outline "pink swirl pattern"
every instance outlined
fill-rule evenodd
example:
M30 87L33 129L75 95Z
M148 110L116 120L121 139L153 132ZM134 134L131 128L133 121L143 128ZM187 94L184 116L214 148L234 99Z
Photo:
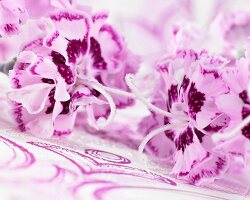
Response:
M162 199L166 198L175 200L184 199L225 200L236 199L242 199L244 192L240 190L236 191L227 189L215 190L210 187L202 188L197 188L175 179L166 174L159 172L152 163L142 164L138 155L135 151L128 149L114 146L110 147L109 143L104 141L104 145L100 145L100 149L91 144L85 147L86 142L82 145L75 145L71 140L60 141L52 139L50 140L44 140L13 132L6 132L2 131L0 134L0 199L6 200L17 199L63 199L113 200L116 199ZM121 155L121 151L126 153ZM87 138L92 136L86 135Z

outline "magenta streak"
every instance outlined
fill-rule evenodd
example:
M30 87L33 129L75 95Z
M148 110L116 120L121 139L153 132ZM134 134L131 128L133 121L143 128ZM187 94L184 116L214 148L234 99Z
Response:
M19 166L15 167L16 168L25 168L29 167L34 163L36 159L35 159L34 155L25 148L10 140L4 137L0 136L0 139L4 140L11 144L12 145L17 148L24 153L25 157L25 162Z
M90 181L85 181L81 182L73 187L72 187L71 191L73 194L77 193L78 190L82 187L86 185L93 184L97 184L101 183L108 184L113 184L113 182L104 180L88 180Z
M140 189L165 191L170 191L176 193L182 193L187 195L191 197L195 196L200 197L205 197L212 200L212 199L217 200L230 200L228 199L211 195L205 195L201 193L198 192L184 191L176 189L168 188L159 188L155 187L141 186L120 186L116 185L118 186L113 186L105 187L98 189L94 192L94 196L95 196L97 200L103 200L106 193L116 189L134 189L138 190Z
M68 149L55 145L53 145L54 146L63 150L67 152L70 152L83 158L92 162L92 164L101 168L104 167L115 167L120 168L120 172L119 169L109 170L111 169L99 169L90 171L86 171L79 163L65 155L60 152L53 150L51 145L47 147L41 145L49 145L45 143L44 144L40 144L33 142L28 142L28 143L45 149L53 152L67 159L79 168L82 174L88 175L95 174L109 174L128 175L138 177L146 179L155 180L161 182L167 183L171 185L176 186L177 184L173 181L165 177L152 173L140 169L122 165L106 163L100 163L95 160L94 159L75 151ZM126 172L125 170L131 170L130 172ZM134 174L130 174L133 173L134 171ZM147 175L146 177L144 176Z
M63 150L62 151L73 153L73 154L81 157L89 161L93 164L97 166L99 166L100 163L95 160L92 158L88 156L84 155L80 153L66 148L59 146L55 145L51 145L44 143L28 142L29 143L36 146L47 149L48 150L52 150L53 152L55 151L51 149L56 148ZM50 147L44 147L44 145L48 145Z
M51 37L47 39L46 44L48 47L51 47L53 42L54 42L54 40L58 38L59 34L58 30L57 32L56 30Z
M85 154L90 155L93 157L106 161L119 164L130 164L131 162L130 160L124 157L120 156L119 155L104 151L100 150L86 149L85 150ZM117 161L115 160L111 160L104 157L99 156L98 153L104 153L109 154L113 156L115 156L119 159Z
M38 66L39 65L44 61L44 58L43 57L39 57L39 60L30 67L29 71L34 75L38 75L38 72L37 74L36 69Z
M107 32L110 34L112 39L116 44L121 51L123 49L123 47L121 43L120 39L118 35L112 27L108 25L103 25L100 30L100 32L106 31Z
M3 143L10 148L13 153L13 155L11 159L4 163L5 164L0 165L0 168L4 168L9 165L11 164L9 163L11 163L15 160L17 156L15 151L12 147L11 149L11 145L4 141L1 142Z
M132 170L127 172L125 171L118 171L107 169L101 169L93 170L87 173L88 175L95 174L112 174L123 175L137 177L145 179L154 180L152 181L157 181L169 184L173 186L177 186L177 183L176 183L168 178L164 177L161 176L153 173L148 172L145 170L138 169L130 167L130 170ZM124 166L113 165L116 167L122 167ZM135 172L135 170L139 171L139 173L137 172ZM110 165L112 164L108 164L105 166ZM104 166L103 164L102 166Z
M95 22L101 19L105 19L109 16L105 13L100 13L102 14L99 14L92 16L92 21Z
M79 163L65 155L60 152L54 150L49 147L45 147L41 145L39 145L39 144L35 142L29 141L30 142L26 142L28 143L35 146L42 148L57 154L63 157L68 160L72 163L79 169L82 174L85 174L86 172L86 171ZM58 145L57 147L59 147Z
M21 50L22 51L24 51L33 46L33 45L38 46L42 46L43 44L43 38L39 38L35 40L33 40L33 41L29 43L24 46L23 47Z
M67 172L75 176L76 178L77 176L77 174L71 171L60 167L56 165L52 165L56 168L56 172L51 178L47 179L43 180L45 179L35 179L34 181L38 183L47 183L55 181L61 177L61 179L63 179L66 173Z

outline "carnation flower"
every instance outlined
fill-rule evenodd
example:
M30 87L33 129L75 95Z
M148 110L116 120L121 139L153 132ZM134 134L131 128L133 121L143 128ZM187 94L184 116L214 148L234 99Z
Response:
M8 74L13 88L1 87L2 92L0 96L3 111L11 110L11 116L19 129L40 137L63 136L71 134L75 126L82 127L86 130L127 145L133 148L137 145L138 139L143 138L138 150L141 154L144 151L153 156L166 159L173 167L171 173L177 177L186 179L193 184L200 184L217 179L234 170L234 166L241 172L250 169L250 60L249 46L244 46L250 33L249 25L250 13L234 11L219 13L223 8L223 3L217 2L214 10L202 27L196 25L197 20L192 10L193 2L189 1L174 3L163 3L158 7L159 13L152 17L159 21L158 26L148 18L133 20L137 36L133 50L138 51L141 57L135 56L127 47L125 40L114 26L107 23L108 14L104 12L93 12L91 8L79 5L75 0L46 0L42 1L26 0L1 0L0 5L0 56L1 72ZM117 109L124 109L134 104L135 100L139 100L146 105L150 112L148 116L142 119L138 127L138 135L134 132L136 120L129 124L124 122L112 124ZM140 62L144 68L138 77L144 77L139 84L143 89L136 86L135 76ZM147 93L151 97L149 102L143 95ZM207 52L216 52L218 57ZM159 58L163 50L166 54ZM11 118L6 121L11 124ZM150 11L151 7L144 6Z
M124 81L125 73L136 73L138 66L138 60L126 47L124 40L115 30L112 26L104 23L107 17L105 12L93 14L84 10L75 10L56 9L47 16L46 12L44 18L36 22L39 29L40 33L37 37L24 44L20 45L19 55L13 69L10 73L10 75L14 89L8 93L8 97L13 101L13 115L20 130L30 132L41 137L68 135L72 132L78 112L87 112L87 117L80 120L87 120L91 126L97 129L105 127L113 120L116 108L123 108L133 103L132 98L121 98L116 95L116 89L129 90ZM111 88L112 97L107 91Z
M133 80L128 79L128 83L134 92L152 111L152 115L145 118L139 127L138 132L143 130L146 135L139 148L141 153L144 149L152 154L162 157L167 157L174 160L174 166L171 172L181 177L187 177L191 183L201 183L205 180L213 180L226 172L229 166L229 159L227 154L223 154L214 148L216 144L213 140L211 136L218 133L225 134L231 125L232 121L232 117L229 113L222 109L223 106L232 111L225 103L231 101L228 99L218 103L218 98L229 94L231 90L225 80L224 71L228 70L226 66L228 62L225 58L210 56L207 52L203 51L198 53L192 50L178 50L176 54L166 56L157 63L156 68L158 73L160 74L158 87L152 99L152 104L149 104L140 94L133 84ZM242 118L235 115L238 120L237 125L240 123ZM144 127L147 123L147 128Z
M220 95L216 99L216 103L220 109L230 117L230 122L225 134L217 134L213 136L215 141L218 141L218 144L215 148L226 153L230 154L234 161L235 162L239 162L247 169L249 169L249 165L250 147L249 149L250 141L250 99L248 91L247 91L249 83L250 76L249 59L249 46L248 46L245 54L246 56L240 59L236 62L236 66L226 68L222 73L223 79L227 85L230 89L230 92ZM236 125L241 124L241 127Z

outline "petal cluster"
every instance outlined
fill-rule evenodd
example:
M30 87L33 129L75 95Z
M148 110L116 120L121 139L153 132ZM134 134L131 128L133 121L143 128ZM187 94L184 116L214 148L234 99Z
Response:
M211 56L205 51L197 51L186 49L180 49L172 54L166 54L156 62L155 67L156 76L158 81L154 92L151 97L151 115L144 118L139 125L138 131L141 131L146 136L140 147L140 151L144 150L149 153L161 157L168 158L173 165L172 173L181 178L187 178L191 183L200 184L205 181L212 181L224 175L233 166L238 163L248 169L250 140L249 136L250 130L250 106L248 89L250 81L250 73L249 64L248 49L247 47L244 57L236 60L233 66L227 58L220 56ZM165 114L154 108L158 108L166 112Z
M250 13L246 11L227 10L227 6L218 1L204 23L200 26L193 11L195 1L179 1L160 4L154 7L160 11L152 15L145 15L145 11L133 21L132 29L127 28L133 37L124 31L125 39L114 26L107 22L108 12L94 12L90 7L79 5L75 0L1 0L0 5L0 63L2 72L8 72L12 88L2 87L1 99L4 110L9 109L14 122L19 129L40 137L63 136L69 135L76 126L110 139L124 143L133 148L140 142L139 152L145 152L152 156L166 159L172 167L171 173L177 177L186 179L193 184L200 184L213 181L231 174L249 172L250 167L250 46L249 42L250 30ZM148 109L142 118L125 120L116 124L112 123L117 109L126 109L140 100ZM152 11L152 0L147 0L145 6L148 13ZM141 111L136 106L126 112L136 114ZM134 55L127 46L131 47L140 55Z
M124 108L133 104L132 98L122 98L116 94L110 95L106 88L113 87L111 88L127 91L129 90L125 82L125 77L126 73L135 73L138 69L138 58L129 51L122 36L116 31L114 27L105 22L108 16L107 12L102 12L94 13L86 7L81 6L71 1L54 1L48 0L37 4L32 1L21 1L23 6L23 13L14 13L21 19L21 14L26 13L27 19L21 23L19 19L16 26L21 31L11 34L4 34L0 41L11 51L5 51L1 52L2 61L10 61L14 56L15 62L13 69L9 73L13 89L7 93L7 95L12 105L12 114L20 130L29 132L40 137L60 136L67 135L71 133L75 124L76 118L83 123L87 122L91 126L96 129L101 129L108 125L114 117L116 108ZM13 41L17 43L15 47L12 46ZM79 113L86 113L84 116ZM13 13L16 9L12 9Z

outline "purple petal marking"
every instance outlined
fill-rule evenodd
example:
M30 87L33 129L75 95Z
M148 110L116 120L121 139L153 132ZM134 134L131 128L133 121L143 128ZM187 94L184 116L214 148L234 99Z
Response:
M70 135L72 132L71 130L63 131L54 130L53 136L54 134L54 136L58 136L58 137Z
M203 75L210 74L212 74L216 80L217 79L220 77L220 76L218 72L219 71L211 70L211 71L203 69L202 72Z
M92 95L96 96L94 97L98 97L102 94L96 90L92 89L91 91ZM104 85L104 83L103 83L101 75L97 75L96 77L95 75L95 79L101 84Z
M195 51L190 49L191 50L180 49L182 50L178 50L177 53L177 57L179 57L185 59L186 59L187 56L190 60L190 62L194 62L194 61L198 60L198 55Z
M171 109L172 104L178 100L178 88L177 90L178 86L179 85L171 85L170 89L168 91L168 98L169 106Z
M64 115L69 113L70 111L70 104L71 100L67 100L69 101L61 102L61 103L63 107L63 109L61 113L59 114L64 114Z
M184 77L182 81L181 87L180 87L183 91L184 92L185 92L189 85L190 81L190 79L185 76Z
M120 38L116 32L112 27L112 26L106 24L102 26L100 30L100 32L108 32L111 36L112 40L115 41L120 50L124 49L123 48L123 46L120 40Z
M103 70L107 69L107 64L104 60L101 54L101 49L100 45L97 40L92 37L90 39L90 53L92 54L93 62L93 67L97 69Z
M9 35L10 35L14 34L18 32L18 27L14 24L5 24L4 29L5 32Z
M195 86L195 83L191 83L191 84L188 94L188 100L189 112L192 118L195 119L196 119L196 114L201 111L201 108L204 104L205 99L206 101L205 96L205 94L198 91Z
M21 51L30 50L32 50L36 48L37 47L42 47L43 45L43 38L39 38L37 39L32 41L22 47Z
M86 16L82 13L72 13L65 11L61 11L61 12L51 15L50 14L50 18L54 21L59 22L63 19L68 20L66 21L71 21L84 20L84 22L83 22L86 28L86 33L84 37L87 38L89 35L90 25L88 17Z
M207 165L202 167L204 167L204 169L203 170L200 166L199 168L201 168L199 171L190 177L190 182L193 184L195 184L199 182L204 178L205 179L218 177L221 173L227 169L227 157L225 156L217 156L214 162L215 163L207 163Z
M81 93L78 91L76 92L71 96L71 100L74 101L83 97L84 96L90 96L90 94L85 94L87 93L83 94L85 93Z
M18 89L22 87L22 86L19 79L22 75L22 70L25 70L28 66L30 64L22 63L17 63L16 65L15 63L14 69L16 70L13 70L13 76L11 77L11 81L12 87Z
M126 102L123 102L119 101L114 103L116 103L116 107L119 109L123 109L128 107L129 106L133 105L135 101L134 100L134 99L129 98L128 97Z
M97 22L95 21L102 19L100 20L105 19L109 16L105 13L98 13L92 16L92 21L95 22Z
M182 152L184 152L187 146L191 144L192 142L193 144L193 133L191 128L189 127L188 127L175 139L175 143L177 150L182 150Z
M53 88L50 92L48 98L49 96L48 100L49 98L50 105L47 109L45 113L47 114L51 114L53 111L55 105L55 101L54 97L55 93L55 88Z
M93 96L98 97L102 94L98 91L93 89L92 88L91 92Z
M71 21L76 20L86 19L84 15L80 14L65 12L60 12L60 13L52 15L49 17L54 21L62 21L60 20L64 19Z
M202 143L203 139L203 136L204 138L205 134L199 130L195 128L194 127L194 132L196 135L200 143Z
M22 87L21 86L19 78L21 74L21 71L19 70L14 71L14 73L15 73L11 80L11 82L13 86L13 87L18 89Z
M242 91L239 95L239 96L245 104L250 104L250 99L249 98L246 90Z
M70 111L70 103L78 98L79 98L84 95L83 94L78 92L76 93L73 94L75 95L72 95L70 100L64 102L60 102L63 108L60 114L64 115L69 113ZM53 111L55 105L55 101L54 97L55 93L55 88L54 88L50 91L49 95L49 99L48 97L50 104L50 105L47 109L45 113L47 114L51 114Z
M230 117L224 114L221 115L221 113L219 113L217 114L222 116L220 116L209 124L208 126L203 129L208 132L215 133L221 130L226 128L227 127L228 127L230 121Z
M51 53L53 63L57 66L58 70L58 71L60 74L64 79L67 84L69 84L69 85L74 83L74 78L71 68L65 64L66 62L66 60L60 53L53 51Z
M46 46L51 47L54 40L59 36L59 32L57 31L55 31L52 36L45 41L46 45Z
M44 59L44 58L40 56L37 57L39 58L38 61L31 66L29 72L30 70L31 74L36 75L38 75L36 71L36 67L45 60Z
M78 57L79 58L81 56L85 55L87 50L88 44L86 40L87 39L82 40L78 39L80 40L69 40L69 43L68 43L66 51L67 51L68 61L71 63L76 63Z
M168 130L164 132L167 138L168 138L172 141L174 141L175 133L173 131L169 130ZM170 124L169 118L168 117L164 117L164 125Z
M244 136L250 140L250 123L247 123L249 124L245 126L242 130L242 135ZM242 109L242 119L244 119L250 115L250 107L247 107L245 105Z
M23 120L22 117L23 117L22 110L23 109L22 105L13 101L13 107L14 105L13 112L13 113L15 120L17 123L19 130L24 132L25 131L26 131L25 125Z
M42 78L41 81L44 83L51 84L55 84L54 80L46 78Z

